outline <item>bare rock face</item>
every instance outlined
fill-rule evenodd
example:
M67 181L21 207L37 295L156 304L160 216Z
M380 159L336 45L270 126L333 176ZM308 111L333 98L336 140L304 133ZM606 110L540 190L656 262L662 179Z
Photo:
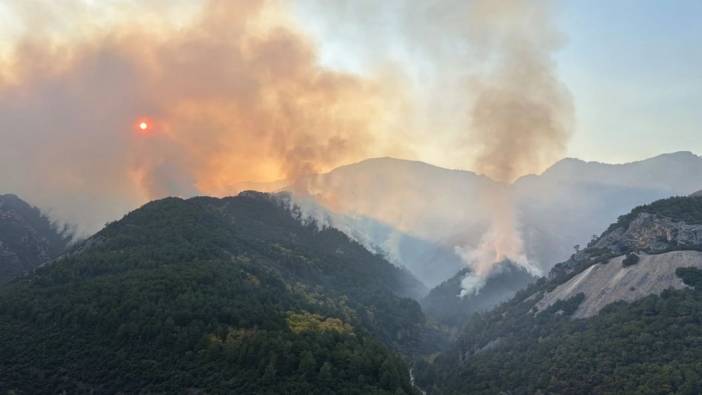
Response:
M606 249L615 254L623 254L630 251L645 251L653 254L676 249L696 248L702 246L702 225L692 225L679 221L675 221L669 218L644 212L637 215L631 222L627 228L619 227L604 235L592 246L596 249Z
M573 273L579 272L594 264L605 262L612 258L626 254L630 252L653 254L658 254L675 250L702 250L702 224L690 224L660 215L644 212L639 212L627 223L610 228L594 241L585 249L576 253L567 261L555 266L549 274L549 279L566 278Z
M686 287L675 274L676 269L682 267L693 267L702 268L702 199L695 197L682 198L674 197L636 208L629 214L622 216L599 237L594 239L585 249L577 252L567 261L556 266L549 275L552 286L547 288L544 296L534 296L541 299L536 306L536 311L542 311L560 300L566 300L582 293L586 297L573 316L580 318L596 315L605 305L618 301L632 301L650 294L660 294L664 289ZM633 256L625 263L627 254L639 255L639 259Z
M586 318L596 315L601 309L610 304L619 301L631 302L652 294L659 294L668 288L681 289L687 287L675 273L676 269L684 267L694 267L702 269L702 251L673 251L655 255L642 254L637 264L629 266L623 266L624 256L613 258L604 263L594 264L544 295L542 299L536 304L536 311L543 311L560 300L567 300L581 293L586 297L573 314L573 318Z

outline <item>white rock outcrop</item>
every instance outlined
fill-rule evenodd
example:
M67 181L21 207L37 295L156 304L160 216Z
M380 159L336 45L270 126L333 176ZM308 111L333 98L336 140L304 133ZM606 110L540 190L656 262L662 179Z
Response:
M631 302L651 294L659 294L668 288L681 289L687 287L675 273L677 268L686 267L694 267L702 269L702 251L686 250L688 251L673 251L655 255L641 254L639 262L633 266L624 267L622 263L624 255L611 259L606 263L594 264L545 295L535 306L537 311L542 311L560 300L566 300L580 293L584 294L585 298L573 315L574 318L586 318L596 315L604 307L614 302L621 301Z

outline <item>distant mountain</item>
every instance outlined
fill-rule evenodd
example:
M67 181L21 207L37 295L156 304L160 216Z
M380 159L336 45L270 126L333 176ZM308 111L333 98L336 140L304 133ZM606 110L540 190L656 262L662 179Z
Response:
M402 257L401 262L412 261L407 267L429 287L436 286L465 267L454 250L456 246L473 247L478 245L489 224L492 192L501 190L514 196L528 259L546 272L556 263L567 259L573 252L576 245L584 246L604 227L634 207L654 200L677 195L685 196L700 189L702 185L702 158L689 152L678 152L631 163L616 165L565 159L555 164L542 174L523 177L511 185L505 185L467 171L450 170L418 162L387 158L371 159L336 169L326 174L302 178L287 189L306 192L323 206L336 214L372 220L397 232L384 231L371 237L375 244ZM435 245L439 254L425 254L432 248L424 248L419 252L411 252L411 243L396 243L407 236ZM359 221L358 232L374 233Z
M366 234L368 239L404 264L423 282L429 287L435 286L453 275L465 266L454 250L455 245L478 244L490 216L484 209L486 196L484 192L502 186L485 177L466 171L444 169L421 162L382 158L377 158L338 168L328 173L299 179L287 189L299 194L306 193L326 209L339 216L344 216L353 219L355 232Z
M0 284L7 282L19 276L30 272L40 265L62 254L72 237L66 228L60 228L50 220L36 208L31 206L15 195L7 194L0 196Z
M621 217L588 245L565 262L556 266L549 275L519 293L507 303L468 322L456 344L431 363L419 363L415 368L418 384L430 394L492 393L701 393L702 377L699 373L702 359L702 255L702 197L675 197L641 206Z
M514 183L513 188L519 207L528 258L541 263L546 272L555 263L567 259L575 245L585 246L591 238L619 216L637 206L659 199L675 196L686 196L702 187L702 158L689 152L679 152L659 156L641 161L617 165L588 162L572 159L565 159L557 163L541 175L524 177Z
M236 197L220 199L202 197L186 200L170 198L152 202L111 224L52 263L0 289L0 390L21 393L322 393L377 394L415 393L403 358L434 352L433 331L427 324L418 303L405 297L416 281L407 273L367 250L337 230L303 220L299 211L281 196L247 192Z
M419 299L425 296L428 290L425 284L433 286L450 277L466 265L451 246L422 239L400 231L391 226L361 215L336 213L324 207L313 199L297 195L290 201L298 207L303 218L315 221L322 226L333 227L343 232L369 250L382 255L388 260L397 266L405 268L417 277L423 279L422 283L412 292L412 297Z
M487 311L513 297L517 292L538 279L524 269L508 261L504 261L498 265L479 292L460 296L462 290L461 281L470 273L470 269L464 269L432 290L421 302L424 311L427 315L443 325L459 330L473 314Z
M298 190L309 191L315 199L334 212L355 214L371 218L417 237L433 241L444 240L449 244L461 241L464 232L474 226L480 227L489 215L481 210L487 197L480 194L484 191L501 186L488 178L468 171L444 169L421 162L384 158L370 159L351 165L343 166L323 175L307 177L297 181Z

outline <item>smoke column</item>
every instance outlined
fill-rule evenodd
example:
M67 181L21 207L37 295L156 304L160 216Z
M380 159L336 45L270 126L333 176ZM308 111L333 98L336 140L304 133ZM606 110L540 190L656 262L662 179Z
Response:
M457 245L456 250L472 269L472 274L464 282L464 293L477 292L499 262L508 259L534 273L539 273L525 258L515 210L507 185L522 175L540 172L564 154L572 130L573 108L570 94L558 78L553 56L565 41L554 25L554 4L548 0L454 0L413 2L404 0L320 2L302 0L304 7L326 15L333 15L321 30L325 36L340 31L353 42L374 43L356 49L366 58L359 68L377 69L398 64L413 64L403 71L412 96L412 110L406 118L412 127L407 127L417 141L444 141L442 156L452 163L459 163L504 184L481 192L480 196L466 196L466 205L475 205L470 200L480 200L490 219L481 241L476 245Z
M119 2L92 9L89 2L56 2L42 4L41 12L30 2L18 0L4 3L21 26L0 49L0 183L7 192L18 193L61 219L79 223L84 233L90 232L150 199L171 195L229 195L253 184L300 178L372 156L395 156L472 169L506 185L523 174L537 172L562 155L569 137L573 113L570 95L558 80L553 55L565 42L553 25L553 4L546 0L470 0L418 1L400 0L279 1L269 0ZM508 258L531 269L523 254L515 209L505 187L495 187L479 196L466 193L464 207L487 207L488 213L470 214L476 210L448 205L440 222L422 216L425 204L410 205L390 186L368 205L410 230L416 223L401 216L424 218L433 228L468 230L441 221L467 217L489 217L482 242L451 240L478 278L465 286L470 293L491 274L496 261ZM133 127L141 116L153 120L153 133L139 134ZM344 199L365 199L362 194L328 197L340 207L352 207Z
M477 96L471 112L471 132L479 147L473 168L496 180L509 183L525 173L536 172L564 154L570 134L573 110L570 95L557 78L552 54L558 47L559 39L549 15L551 5L547 2L525 1L477 1L472 15L482 19L473 19L477 37L484 37L485 51L494 60L491 69L476 82ZM512 200L507 188L491 190L487 198L491 201L492 223L477 249L469 252L460 250L473 269L472 273L463 281L464 294L478 291L497 263L508 259L535 274L539 274L537 269L526 260L518 228Z

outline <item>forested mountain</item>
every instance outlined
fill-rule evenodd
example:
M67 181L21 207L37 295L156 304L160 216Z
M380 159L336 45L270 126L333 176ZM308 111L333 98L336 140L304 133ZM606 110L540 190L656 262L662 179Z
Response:
M375 243L408 262L407 267L431 289L461 270L461 258L453 253L456 246L475 248L490 225L492 199L495 191L509 193L513 198L528 260L546 273L557 263L569 258L575 245L585 246L591 238L619 216L642 204L667 197L694 193L702 183L702 158L690 152L675 152L625 164L609 164L564 158L541 174L522 177L510 185L502 184L469 171L447 169L419 162L388 158L371 159L338 168L326 174L304 177L287 189L294 191L305 191L325 207L336 213L364 217L390 227L397 232L373 232L365 222L360 222L357 231L366 232ZM425 254L432 248L412 249L417 243L402 243L406 235L433 245L438 254Z
M461 259L454 251L455 246L464 243L478 243L490 219L490 213L485 210L485 192L502 186L488 178L468 171L446 169L421 162L387 158L368 159L354 164L342 166L322 175L309 175L297 180L286 189L313 199L321 205L334 213L368 220L348 222L346 233L361 232L376 245L397 258L431 289L457 273L463 266Z
M403 356L434 352L426 340L432 333L416 301L402 297L415 281L409 274L362 247L337 230L305 222L282 198L248 191L236 197L220 199L202 197L185 200L173 198L152 202L111 224L51 264L0 289L0 392L39 393L152 393L288 393L415 394Z
M664 393L697 394L702 391L702 254L702 197L681 197L663 200L639 207L621 218L585 248L554 269L548 278L544 278L519 293L510 301L469 321L457 343L431 363L420 363L415 368L419 384L431 394L500 393L623 393L657 394Z
M527 287L531 283L538 279L524 269L508 261L500 262L493 273L487 280L484 286L478 292L461 296L462 287L461 282L470 271L470 269L464 269L451 278L430 291L428 295L421 300L422 307L427 316L450 328L460 329L473 314L487 311L501 303L505 302L515 295L517 291Z
M71 239L71 235L67 228L61 228L52 222L36 208L31 206L15 195L7 194L0 196L0 284L7 282L14 278L31 271L38 266L60 255L65 249Z

